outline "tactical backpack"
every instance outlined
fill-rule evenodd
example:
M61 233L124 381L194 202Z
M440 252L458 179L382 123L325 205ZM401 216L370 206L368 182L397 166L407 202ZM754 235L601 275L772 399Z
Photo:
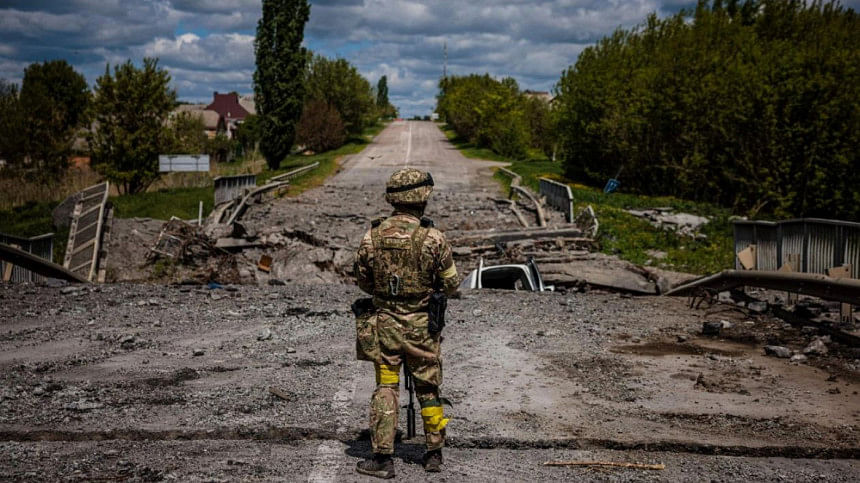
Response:
M430 228L433 224L429 218L422 218L419 226L414 230L409 238L386 237L382 236L381 229L382 220L376 220L372 223L371 236L374 253L373 264L374 290L374 296L388 300L400 298L405 299L417 299L432 294L433 274L422 269L422 248L426 240Z

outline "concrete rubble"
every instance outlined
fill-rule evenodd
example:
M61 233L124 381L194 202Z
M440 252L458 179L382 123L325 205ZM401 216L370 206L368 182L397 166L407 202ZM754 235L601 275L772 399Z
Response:
M673 213L673 209L664 207L647 210L625 210L630 214L639 218L645 219L655 226L662 229L676 232L681 235L696 238L706 238L706 235L700 232L701 227L709 222L709 218L687 213Z
M218 222L198 227L180 220L117 220L111 240L110 274L114 280L160 283L0 287L0 367L0 479L25 480L247 481L284 479L353 481L354 462L371 451L366 435L367 403L375 385L370 365L355 361L354 320L348 304L362 294L352 282L352 257L371 220L388 212L381 195L384 175L402 163L402 143L415 132L412 163L433 168L438 187L427 214L449 236L461 276L484 263L522 263L532 258L555 292L465 291L450 301L445 337L445 394L453 403L444 477L472 481L641 480L653 477L624 469L545 468L545 461L625 461L665 465L659 476L669 481L733 480L856 481L860 442L857 401L860 348L848 329L837 324L839 305L803 295L790 307L783 291L736 287L686 293L687 297L657 297L690 276L632 264L596 252L598 230L566 222L556 210L546 210L546 227L523 226L519 218L531 218L527 203L511 205L490 201L499 194L489 171L495 164L465 159L444 143L444 135L430 123L395 123L360 156L342 161L342 171L320 187L293 198L251 197L242 215L229 224L229 209ZM421 439L398 442L396 469L402 479L423 479Z

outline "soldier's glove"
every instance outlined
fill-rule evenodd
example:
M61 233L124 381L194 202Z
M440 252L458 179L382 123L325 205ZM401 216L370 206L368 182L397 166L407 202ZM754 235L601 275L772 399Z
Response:
M445 314L447 307L447 296L442 292L434 292L431 296L428 305L428 329L429 333L434 335L440 333L443 329L445 325Z

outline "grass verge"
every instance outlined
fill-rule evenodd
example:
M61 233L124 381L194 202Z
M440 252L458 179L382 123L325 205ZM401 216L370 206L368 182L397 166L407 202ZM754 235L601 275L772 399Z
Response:
M538 192L539 177L551 178L569 185L575 200L575 208L577 212L589 204L593 207L600 223L599 248L603 253L612 254L636 264L696 274L705 274L733 267L733 237L729 210L710 204L690 201L669 197L650 197L624 193L603 194L602 189L574 183L564 178L562 163L552 161L537 153L530 153L533 158L526 160L514 160L506 159L485 148L479 148L457 137L453 130L446 125L441 125L442 130L455 146L468 158L485 159L511 163L508 168L521 176L523 184ZM626 212L630 209L644 209L670 206L674 210L708 217L712 220L700 230L707 238L697 240L655 227L646 221ZM510 179L498 171L494 177L507 192L510 186ZM658 259L659 252L666 254Z
M344 145L336 149L322 153L311 155L304 155L300 154L288 156L281 164L278 170L265 171L257 175L258 185L266 184L271 177L317 162L321 163L319 167L292 179L284 196L296 196L309 189L322 185L326 179L337 172L340 160L343 156L356 154L360 152L386 127L388 123L381 123L365 129L360 136L354 136L348 139Z
M138 217L168 220L173 216L186 220L198 218L199 201L203 201L203 216L205 216L212 210L214 201L214 187L210 185L206 187L195 187L167 189L131 195L123 195L112 198L115 208L115 217L120 218L131 218Z

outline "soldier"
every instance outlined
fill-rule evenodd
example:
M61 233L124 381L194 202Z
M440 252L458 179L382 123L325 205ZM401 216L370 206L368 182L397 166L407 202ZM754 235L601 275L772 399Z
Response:
M359 325L358 346L377 347L376 352L369 351L363 356L359 347L359 358L374 361L377 387L371 399L370 421L373 457L358 463L356 470L360 473L385 478L394 478L393 453L399 406L399 375L402 363L414 378L417 397L420 403L427 448L423 461L426 472L440 472L447 420L444 416L438 390L442 382L441 329L427 315L437 301L456 292L459 281L451 250L444 237L423 214L434 183L431 174L407 167L396 171L387 182L385 200L395 208L388 218L375 220L361 242L355 261L355 272L359 288L373 296L373 310L364 325Z

